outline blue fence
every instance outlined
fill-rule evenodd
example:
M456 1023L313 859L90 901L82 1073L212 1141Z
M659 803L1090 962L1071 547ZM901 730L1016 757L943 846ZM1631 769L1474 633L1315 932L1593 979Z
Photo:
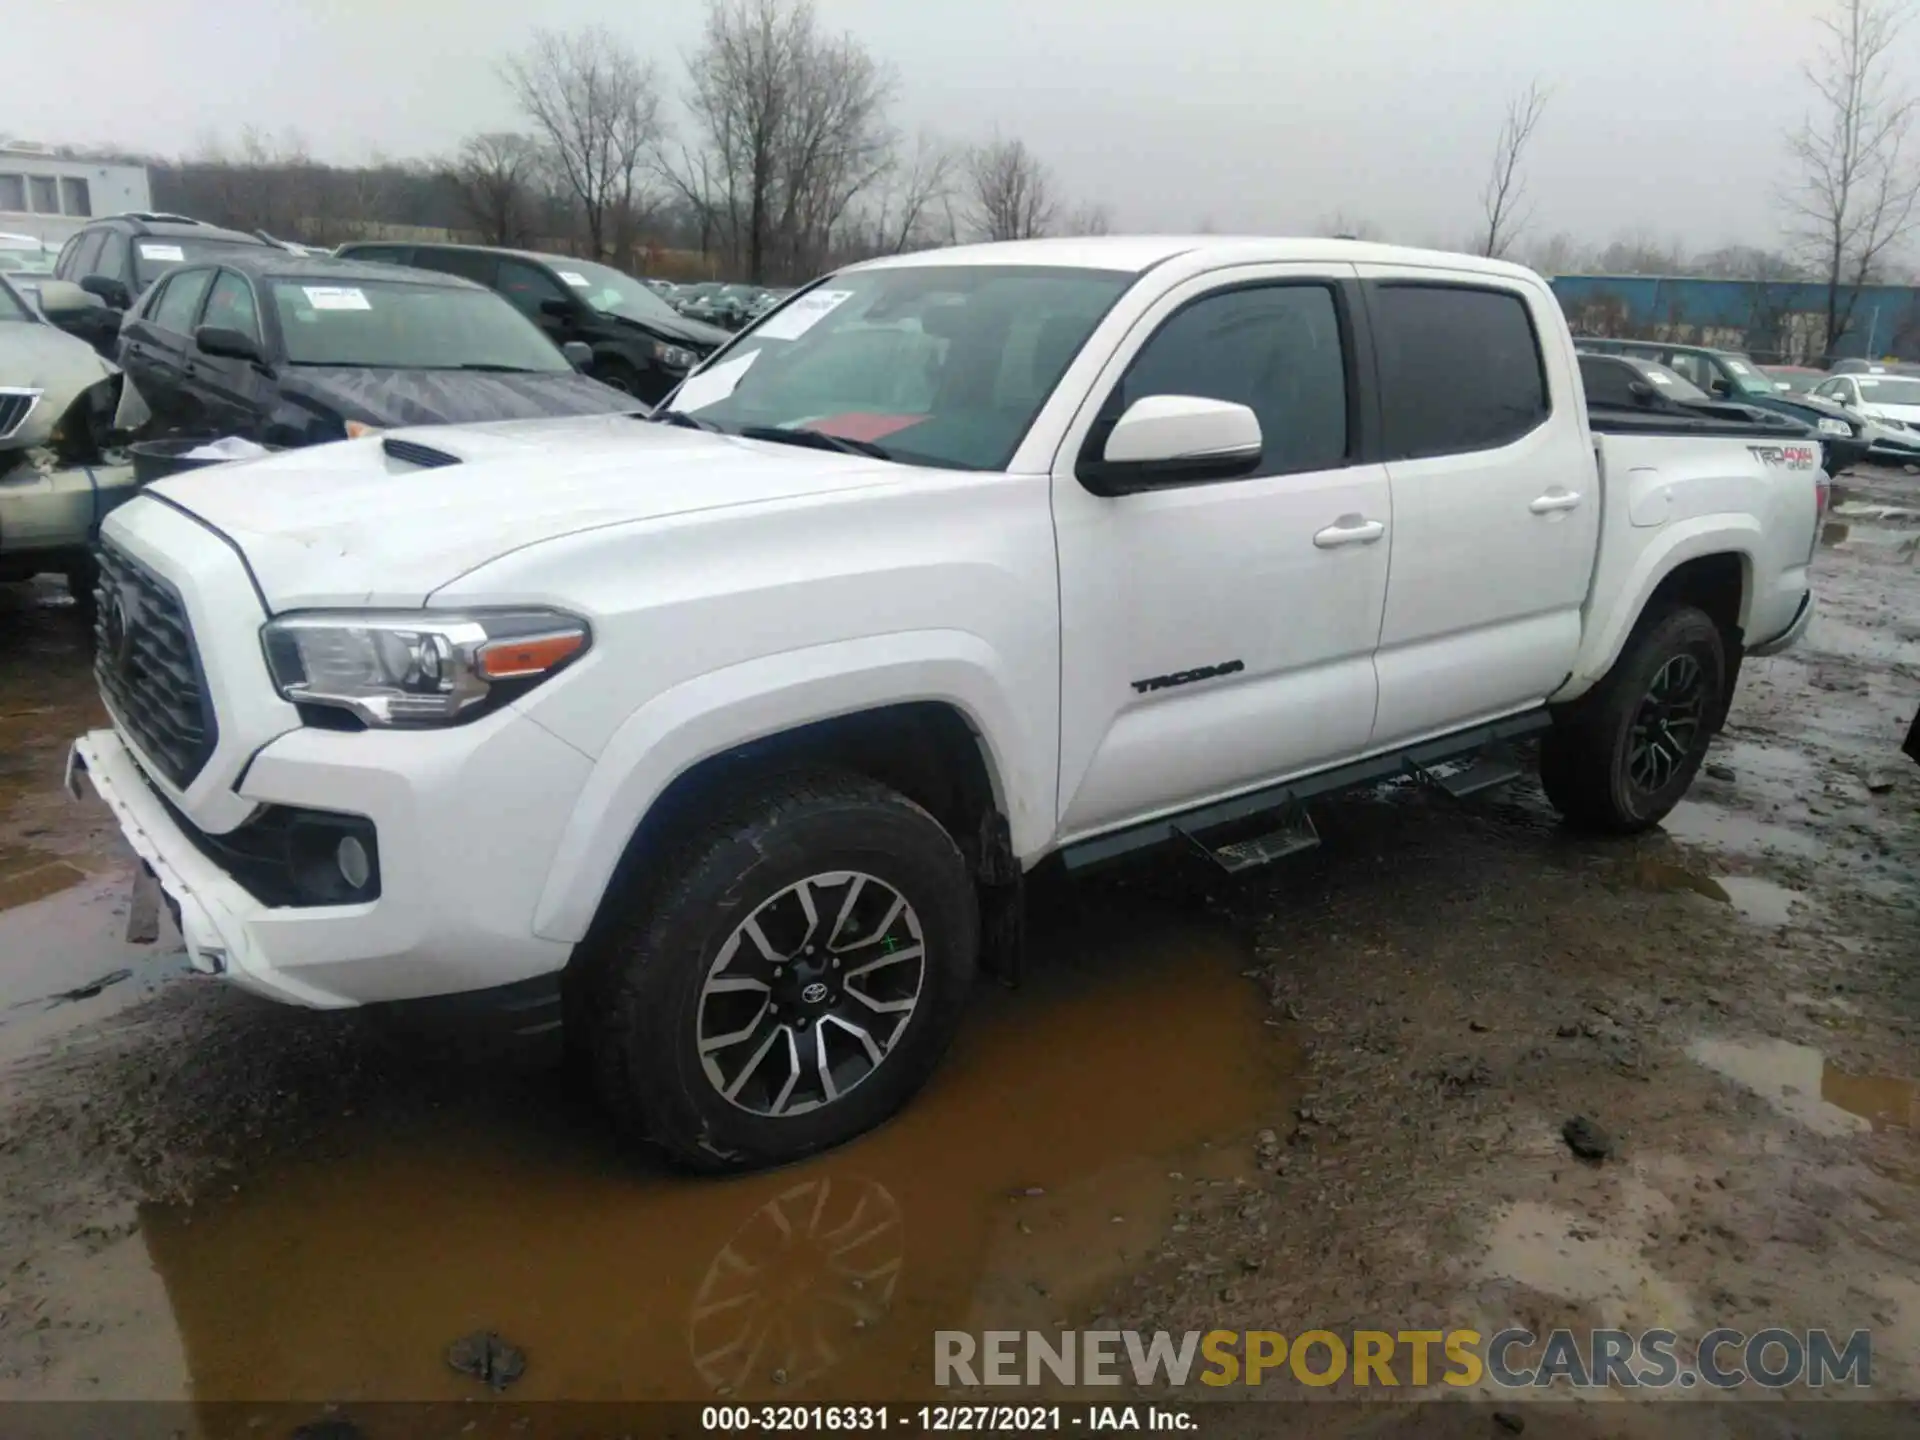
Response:
M1761 358L1817 360L1825 349L1831 356L1920 359L1920 289L1909 286L1862 286L1854 306L1851 325L1831 349L1823 345L1828 297L1826 287L1818 284L1640 276L1581 276L1557 276L1550 283L1576 333L1681 340L1743 349Z

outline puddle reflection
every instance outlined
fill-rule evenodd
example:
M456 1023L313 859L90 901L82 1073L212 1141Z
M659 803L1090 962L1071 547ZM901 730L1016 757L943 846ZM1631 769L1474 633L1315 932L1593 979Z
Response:
M1116 1280L1146 1266L1182 1192L1201 1179L1253 1174L1238 1140L1286 1106L1293 1047L1275 1034L1237 943L1206 928L1109 914L1082 959L1055 959L1018 994L984 993L937 1078L897 1121L843 1150L776 1173L713 1181L640 1170L613 1152L597 1117L552 1095L515 1089L375 1135L345 1127L330 1158L308 1157L250 1178L238 1193L192 1209L150 1210L142 1221L183 1340L196 1399L456 1399L473 1391L443 1360L452 1339L480 1328L498 1331L529 1357L514 1399L909 1398L930 1393L933 1330L1063 1324L1084 1316Z
M1739 1041L1702 1037L1687 1047L1690 1058L1754 1092L1779 1111L1821 1134L1837 1135L1887 1129L1920 1130L1920 1086L1905 1078L1852 1074L1833 1067L1818 1049L1781 1040Z

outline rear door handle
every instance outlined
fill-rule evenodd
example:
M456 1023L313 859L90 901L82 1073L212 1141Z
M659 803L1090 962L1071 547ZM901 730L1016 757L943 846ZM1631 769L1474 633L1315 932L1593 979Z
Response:
M1531 502L1529 508L1533 514L1540 515L1575 509L1581 504L1582 496L1577 492L1555 490L1541 496Z
M1369 544L1377 541L1384 535L1386 527L1383 522L1364 520L1356 515L1342 516L1334 525L1321 530L1314 535L1313 542L1318 548L1327 549L1356 544Z

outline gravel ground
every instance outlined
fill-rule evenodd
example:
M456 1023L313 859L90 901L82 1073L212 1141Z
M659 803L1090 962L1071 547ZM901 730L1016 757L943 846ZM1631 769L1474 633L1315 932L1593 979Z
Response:
M1873 1329L1875 1396L1920 1399L1920 971L1920 770L1897 751L1920 697L1920 519L1912 480L1852 480L1819 565L1820 614L1801 649L1751 665L1707 774L1661 834L1602 844L1562 833L1530 780L1464 804L1403 784L1323 808L1321 850L1238 881L1165 857L1036 899L1034 976L1018 994L984 993L949 1065L905 1117L843 1152L770 1176L696 1183L620 1154L564 1076L484 1022L427 1011L314 1014L280 1009L185 975L174 947L122 944L129 860L98 804L72 805L58 789L66 739L98 720L77 627L57 588L0 595L0 1399L456 1400L482 1391L443 1358L461 1335L493 1328L526 1352L525 1398L904 1398L929 1395L933 1328L1368 1329L1628 1326ZM1698 1406L1558 1406L1552 1435L1703 1433ZM1296 1405L1256 1426L1393 1430L1414 1412ZM1605 1159L1576 1159L1562 1131L1577 1116L1604 1132ZM1458 1433L1489 1434L1489 1416L1462 1405Z

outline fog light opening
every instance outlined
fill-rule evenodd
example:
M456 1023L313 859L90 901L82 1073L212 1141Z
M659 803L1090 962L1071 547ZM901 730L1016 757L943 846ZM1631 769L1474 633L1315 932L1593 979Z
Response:
M337 845L335 858L341 877L350 889L356 891L364 889L371 877L371 862L364 844L357 836L349 835L342 838Z

